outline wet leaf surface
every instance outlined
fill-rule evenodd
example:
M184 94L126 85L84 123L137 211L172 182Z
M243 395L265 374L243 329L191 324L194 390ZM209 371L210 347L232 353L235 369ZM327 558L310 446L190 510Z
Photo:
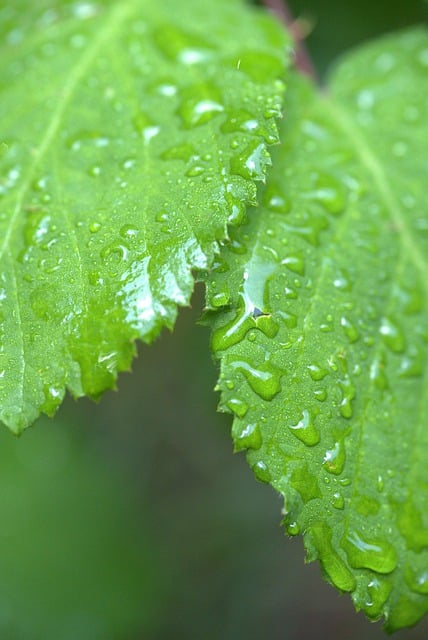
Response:
M261 180L270 161L266 146L277 140L275 117L280 114L286 39L279 28L268 16L237 1L202 4L191 0L178 3L129 0L118 2L31 2L21 0L0 9L0 26L3 44L0 53L0 302L0 420L18 433L41 413L53 414L68 388L75 396L86 394L96 398L115 383L117 371L130 367L136 338L151 342L164 326L173 327L178 305L187 305L193 286L192 270L210 266L218 241L225 238L227 223L238 224L247 204L255 200L255 180Z
M271 485L284 496L284 523L288 535L303 534L309 560L319 559L326 578L342 591L350 592L356 606L374 620L384 616L389 631L415 623L428 610L428 474L427 470L428 354L428 213L426 195L428 132L428 35L423 28L383 39L348 56L336 68L324 94L296 77L289 89L285 122L266 187L260 193L261 208L250 210L247 224L232 233L231 243L224 246L213 270L207 276L207 317L213 325L212 348L221 362L221 408L234 414L232 433L236 450L247 450L248 461L258 479Z

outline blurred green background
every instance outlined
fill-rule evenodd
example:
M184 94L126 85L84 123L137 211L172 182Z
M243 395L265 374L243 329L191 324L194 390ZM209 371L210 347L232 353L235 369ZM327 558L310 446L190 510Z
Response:
M120 375L118 393L107 393L99 405L68 399L55 420L41 420L18 441L3 428L0 435L0 640L233 640L263 638L270 640L309 640L321 637L342 640L386 638L381 628L354 612L349 596L341 596L321 579L318 565L305 565L302 541L285 539L280 527L281 500L270 488L256 482L242 455L232 455L229 417L216 413L215 368L207 349L210 332L196 324L203 305L203 291L198 286L191 309L183 309L173 335L165 332L152 348L142 347L132 375ZM371 37L427 18L427 2L295 1L289 3L294 14L313 26L307 43L321 76L340 52ZM395 634L398 640L425 640L428 636L428 620L415 628Z

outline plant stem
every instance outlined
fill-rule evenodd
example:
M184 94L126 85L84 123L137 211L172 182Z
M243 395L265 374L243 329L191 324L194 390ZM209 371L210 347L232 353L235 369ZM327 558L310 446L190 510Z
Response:
M286 0L262 0L262 4L274 14L287 28L293 37L295 50L295 65L297 70L310 77L314 80L318 80L316 71L304 42L304 35L299 21L293 19L291 12L287 4Z

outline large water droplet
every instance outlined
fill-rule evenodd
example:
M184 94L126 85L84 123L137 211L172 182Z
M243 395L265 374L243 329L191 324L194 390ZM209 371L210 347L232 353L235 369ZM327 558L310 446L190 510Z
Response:
M366 538L356 531L351 531L345 537L342 542L344 548L347 554L349 562L353 568L366 568L384 574L392 572L397 567L397 555L393 546L388 542L383 540Z

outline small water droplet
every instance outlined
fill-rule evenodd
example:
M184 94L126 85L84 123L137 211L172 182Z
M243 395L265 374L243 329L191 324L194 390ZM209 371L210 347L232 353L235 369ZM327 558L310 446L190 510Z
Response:
M311 364L307 366L311 378L315 381L319 381L325 378L328 374L328 370L316 364Z
M232 428L232 434L234 442L234 450L237 452L249 448L255 450L261 449L262 441L262 436L260 427L257 423L249 424L243 426L241 422L235 421Z
M339 492L335 492L333 495L332 499L332 503L333 507L339 510L343 510L344 508L345 503L343 495Z
M289 425L289 428L293 434L307 446L313 446L317 444L320 440L320 436L319 432L314 423L314 418L308 410L303 410L302 414L302 418L297 424L293 425Z
M427 595L428 593L428 570L424 568L416 570L415 573L409 569L405 573L406 582L410 589L416 593Z
M220 91L213 86L202 85L193 85L185 90L182 94L180 105L178 110L178 114L181 118L183 123L186 128L192 128L206 123L223 112L224 108Z
M368 583L367 589L370 600L365 603L365 611L372 619L377 620L382 614L384 605L388 598L393 586L391 582L383 580L379 578L374 578Z
M96 233L101 229L102 225L98 222L92 222L89 227L90 232L92 233Z
M397 323L389 318L383 317L379 330L385 344L393 353L400 353L404 352L406 346L404 333Z
M343 470L346 458L344 442L341 438L340 440L336 441L332 448L327 450L324 456L323 466L328 472L336 475L340 475Z
M299 254L289 254L286 258L281 261L281 264L285 265L289 270L299 275L303 276L305 272L305 262L303 256Z
M379 390L383 390L387 389L389 385L385 370L386 364L384 357L380 355L376 356L370 366L370 378L374 383Z
M281 371L268 362L264 363L258 367L253 366L249 363L243 360L237 360L230 363L230 366L239 371L243 374L252 390L264 400L270 401L278 394L281 389L280 383Z
M271 474L267 466L264 462L260 460L253 465L252 469L255 475L258 480L264 483L269 483L271 479Z
M230 168L232 173L247 179L264 180L265 168L271 164L270 156L264 144L256 140L247 145L241 153L233 156L230 161Z
M342 394L342 398L339 409L342 416L348 419L352 417L353 412L352 405L352 401L355 397L355 393L356 391L355 386L348 376L346 376L339 380L339 386L341 390Z
M297 522L294 521L286 525L286 530L288 535L291 536L295 536L299 534L300 532L300 528Z
M342 315L340 322L346 336L351 343L353 343L357 341L359 337L359 333L357 329L353 323L346 317Z
M233 413L240 418L244 417L248 410L248 406L246 402L238 398L232 398L226 402L226 407Z

